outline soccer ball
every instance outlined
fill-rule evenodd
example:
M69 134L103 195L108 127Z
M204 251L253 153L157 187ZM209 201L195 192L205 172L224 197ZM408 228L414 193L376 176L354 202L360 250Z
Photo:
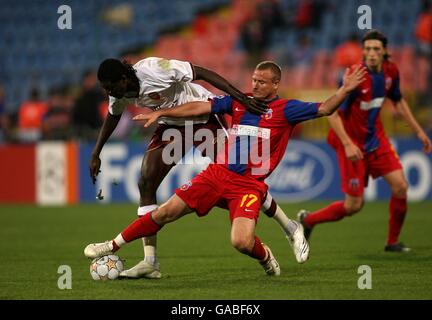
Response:
M124 265L122 260L118 256L114 255L107 255L99 258L95 258L91 263L90 268L90 274L94 280L115 280L124 269Z

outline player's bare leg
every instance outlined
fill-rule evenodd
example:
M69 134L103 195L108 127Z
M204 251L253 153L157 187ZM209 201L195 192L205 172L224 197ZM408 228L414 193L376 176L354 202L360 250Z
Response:
M157 209L156 192L157 189L165 177L173 166L165 164L162 160L162 154L163 148L157 148L146 152L142 162L141 175L138 184L140 195L140 206L137 213L139 217L143 216L152 212ZM142 277L151 278L161 278L160 266L157 260L156 247L157 249L157 235L154 236L142 238L144 251L144 259L132 268L125 270L120 274L121 277L132 278L138 278Z
M411 249L407 247L401 242L399 242L399 237L405 218L407 210L407 198L408 184L402 170L395 170L383 176L384 180L389 184L392 193L389 206L389 211L390 215L389 222L388 239L385 247L385 251L394 252L409 252Z
M89 258L97 258L108 254L112 254L128 243L140 238L153 236L166 224L174 221L189 213L193 212L177 195L173 195L168 201L152 212L138 218L130 224L112 240L101 243L95 243L87 245L83 253Z
M255 221L256 220L244 217L238 217L233 220L231 231L231 243L237 250L244 254L246 254L255 259L257 259L264 269L266 273L271 276L280 276L280 268L269 247L261 243L260 239L255 234Z
M288 217L272 197L268 191L266 197L262 205L261 210L269 217L274 219L281 227L285 233L288 240L292 248L293 248L294 254L298 263L303 263L308 259L309 255L309 245L306 238L304 237L304 233L303 226L299 223L294 220L288 218Z

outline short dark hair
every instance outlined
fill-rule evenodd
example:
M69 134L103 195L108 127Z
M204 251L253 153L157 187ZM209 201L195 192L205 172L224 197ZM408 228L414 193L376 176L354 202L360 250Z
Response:
M363 36L362 41L362 43L363 45L365 41L370 40L378 40L382 42L384 48L386 48L388 43L387 37L384 34L377 30L374 29L369 31Z
M280 81L282 73L281 68L279 65L272 61L263 61L258 64L255 69L258 70L266 70L270 69L272 71L273 75L273 81Z
M98 69L97 75L99 82L103 82L107 81L114 82L120 81L123 75L124 75L130 78L136 77L136 72L133 68L131 64L126 61L121 61L117 59L112 58L108 58L101 63Z
M387 48L388 41L387 37L384 34L379 31L375 29L372 29L365 34L362 39L362 45L364 46L365 41L370 40L377 40L381 41L382 44L385 49ZM387 60L390 58L390 55L387 53L384 54L384 59Z

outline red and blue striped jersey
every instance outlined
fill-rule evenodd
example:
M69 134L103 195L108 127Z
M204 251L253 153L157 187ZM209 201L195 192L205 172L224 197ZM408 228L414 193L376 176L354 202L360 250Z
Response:
M268 177L278 164L284 155L289 139L294 127L297 123L317 117L317 113L320 103L303 102L296 100L289 100L276 97L272 100L268 102L268 112L262 115L256 115L247 111L244 106L229 96L212 98L212 113L229 113L232 117L232 127L230 128L228 137L223 150L219 152L216 158L216 164L225 166L229 170L243 176L251 177L261 181Z
M386 97L395 102L402 100L399 82L399 72L395 64L388 61L384 61L382 67L382 71L379 73L372 72L369 68L366 76L366 80L350 94L340 107L338 111L346 131L355 144L359 146L362 151L367 153L375 150L381 145L387 144L387 140L379 114L384 101ZM334 146L341 143L339 139L333 130L330 130L328 138L329 143Z

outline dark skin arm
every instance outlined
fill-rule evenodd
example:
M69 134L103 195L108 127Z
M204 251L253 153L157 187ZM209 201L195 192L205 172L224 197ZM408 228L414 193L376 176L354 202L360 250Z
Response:
M203 80L207 82L217 88L225 92L246 107L249 112L260 115L267 111L267 106L265 103L247 96L222 77L215 72L202 67L196 65L192 65L194 72L195 77L194 80Z
M191 117L198 116L211 113L211 102L207 101L196 101L177 106L172 108L162 109L152 112L145 114L139 114L132 119L135 121L147 121L143 127L149 127L152 123L156 122L159 117L167 117L176 118Z
M92 152L91 158L89 163L90 175L92 179L93 184L95 184L97 175L100 171L101 161L99 156L102 149L104 145L109 138L119 122L122 115L111 115L108 111L108 114L104 121L104 122L98 136L96 144Z

